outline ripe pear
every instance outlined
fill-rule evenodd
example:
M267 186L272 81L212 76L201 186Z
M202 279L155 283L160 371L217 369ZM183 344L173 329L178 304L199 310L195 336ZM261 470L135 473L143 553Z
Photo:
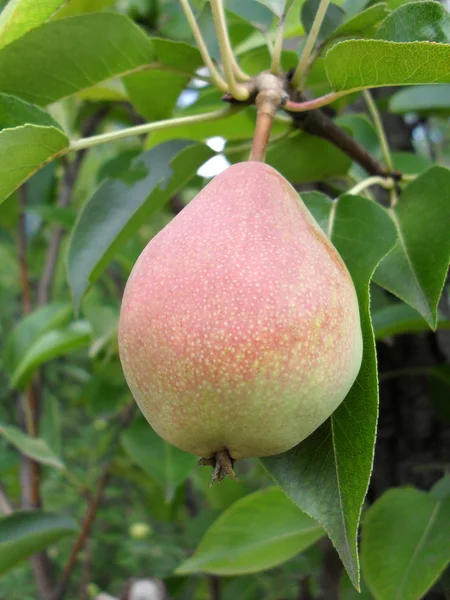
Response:
M221 453L234 459L273 455L292 449L325 421L344 399L359 372L362 355L362 339L358 304L353 282L340 256L292 187L275 169L258 161L235 164L213 179L145 248L133 269L126 286L119 323L119 349L125 377L141 410L157 434L178 448L211 461Z

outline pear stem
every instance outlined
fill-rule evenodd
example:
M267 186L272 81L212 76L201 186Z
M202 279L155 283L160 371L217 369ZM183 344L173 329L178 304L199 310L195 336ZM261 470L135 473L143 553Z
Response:
M256 84L259 91L256 97L255 103L257 107L257 116L255 130L251 152L249 158L250 161L264 162L267 147L269 142L270 134L276 113L279 107L286 101L287 97L278 78L274 75L270 73L263 73L257 79Z

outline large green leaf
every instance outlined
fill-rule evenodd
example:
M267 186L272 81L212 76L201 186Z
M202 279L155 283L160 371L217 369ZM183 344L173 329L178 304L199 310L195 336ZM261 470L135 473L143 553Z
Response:
M369 87L375 87L391 85L405 85L435 83L450 83L450 44L439 44L428 42L399 43L381 40L347 40L336 44L326 53L325 62L327 75L332 88L336 91L356 90Z
M69 141L66 135L62 132L59 124L48 114L41 109L18 98L5 94L0 93L0 203L49 160L54 158L68 147Z
M190 472L197 462L197 458L176 448L158 436L144 419L138 419L121 435L121 441L124 448L133 461L146 471L160 483L164 489L166 501L172 501L178 486L188 477Z
M133 72L150 64L154 57L154 50L150 39L130 20L123 15L112 13L94 13L48 22L31 31L0 50L0 91L20 97L27 101L40 105L45 105L90 87L102 81Z
M85 205L73 230L68 253L68 276L76 308L91 283L95 282L112 259L121 245L134 234L146 218L161 207L195 174L198 169L213 153L207 146L181 140L173 140L141 154L133 160L129 168L121 175L114 179L105 180Z
M124 85L131 101L139 113L149 120L157 120L169 117L172 113L181 92L198 69L203 63L200 53L197 49L183 42L153 38L154 56L152 69L131 74L123 78ZM171 68L181 72L166 71L157 68L158 63L163 66Z
M372 313L372 322L376 339L379 340L390 336L408 333L415 333L428 330L428 325L424 318L415 310L406 304L400 303L395 303L381 309ZM450 329L450 320L442 316L438 319L438 328L443 329Z
M70 0L54 15L53 19L57 19L69 17L87 13L100 11L105 9L116 3L115 0Z
M420 86L402 89L390 98L389 106L390 112L401 113L412 112L427 113L431 111L450 111L450 85L443 85L438 86L432 85Z
M92 330L90 324L86 321L76 321L63 328L54 329L43 334L32 344L23 356L12 374L10 383L12 387L23 388L30 380L34 372L44 363L73 351L83 348L89 345L92 335Z
M7 5L0 13L0 47L5 46L31 29L37 27L52 15L58 8L64 4L66 0L47 0L44 2L33 0L10 0Z
M42 464L54 467L60 469L65 469L64 465L60 458L55 454L43 439L32 437L24 433L16 427L5 425L0 422L0 434L14 446L23 454L36 461Z
M450 170L436 165L428 170L405 188L396 206L387 210L398 232L398 241L394 249L384 259L377 269L374 278L377 283L397 296L414 308L425 318L431 328L436 328L437 306L448 268L450 257L450 236L448 230L450 219Z
M290 502L280 489L274 487L256 492L237 501L218 518L207 531L193 556L180 566L176 572L180 574L204 572L220 575L240 575L269 569L282 563L308 547L324 535L324 531L316 522Z
M406 4L398 8L394 11L384 20L377 33L377 38L397 42L411 42L420 41L442 43L450 43L450 15L445 8L440 2L432 1L420 1Z
M263 464L277 483L298 506L323 526L336 548L355 587L359 587L359 568L357 548L357 533L361 509L367 489L372 467L378 409L378 385L375 347L369 312L369 282L375 268L384 255L392 248L396 240L395 228L386 213L379 205L361 197L346 195L334 202L322 194L314 192L302 195L306 204L331 239L344 260L353 278L359 301L363 339L363 362L356 381L342 404L325 423L303 442L293 449L281 455L263 459Z
M74 520L66 516L38 511L21 511L0 519L0 576L20 562L28 558L35 553L44 549L66 535L77 531L77 525Z
M413 488L398 488L389 490L369 508L364 518L361 550L361 558L364 577L376 600L419 600L434 583L450 560L450 498L437 498Z
M4 351L5 366L10 373L14 370L30 347L41 335L50 330L61 326L69 321L72 314L72 308L69 303L53 302L39 308L27 315L14 327L6 341Z

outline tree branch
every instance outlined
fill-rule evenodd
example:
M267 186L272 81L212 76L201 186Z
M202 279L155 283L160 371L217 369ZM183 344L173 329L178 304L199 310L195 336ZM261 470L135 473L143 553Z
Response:
M58 225L53 231L47 252L41 278L38 285L37 300L39 306L43 306L50 300L51 294L51 288L53 281L59 255L60 248L64 234L64 228ZM86 151L86 148L77 154L72 162L66 165L57 202L57 206L62 207L66 207L70 204L74 185ZM87 137L92 135L109 110L109 107L103 107L87 119L82 129L82 136Z
M0 483L0 510L5 516L9 515L13 513L13 508L11 503L5 491L1 485Z
M79 552L90 535L91 527L102 499L103 493L111 475L110 471L113 461L109 461L105 466L98 481L96 491L90 501L83 520L80 532L72 548L71 552L64 569L59 585L52 595L50 600L61 600L64 598L76 561ZM120 433L130 422L133 416L135 409L135 402L133 401L124 408L121 414L121 422L115 434L112 445L116 446L119 440Z
M394 174L388 173L385 167L360 144L320 110L313 110L308 112L298 113L292 113L293 122L296 127L310 134L326 140L332 143L365 169L371 175L375 175L386 177L390 175L394 175L398 178L399 174Z

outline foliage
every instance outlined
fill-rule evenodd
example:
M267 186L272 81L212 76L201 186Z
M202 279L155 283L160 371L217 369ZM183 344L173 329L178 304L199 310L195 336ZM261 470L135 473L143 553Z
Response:
M223 88L232 91L210 2L191 0L207 51L186 19L186 3L175 0L70 0L0 2L0 399L0 588L10 600L36 599L36 571L58 592L54 597L40 587L41 598L93 598L101 591L119 595L122 584L133 577L160 579L173 600L195 600L328 598L322 585L334 544L347 573L338 570L334 584L342 599L417 600L448 580L450 496L448 475L426 490L404 485L366 498L372 471L379 407L376 351L401 336L434 336L450 329L449 297L446 282L450 253L450 15L443 4L431 0L371 2L364 0L253 0L224 2L230 41L240 67L252 76L268 70L281 74L290 101L275 114L266 160L300 190L303 201L344 259L357 290L364 341L363 365L351 391L336 412L304 442L282 455L237 463L238 483L228 480L210 489L208 469L196 467L196 458L166 444L139 415L122 375L117 346L117 325L124 285L141 250L223 166L248 159L257 120L253 97L226 105ZM413 367L407 372L382 373L385 379L418 374L429 381L437 420L449 421L450 372L443 364ZM393 147L384 123L394 119L412 131L409 152ZM30 563L31 556L52 563L52 577ZM237 90L248 96L244 75L234 81ZM209 69L204 68L205 52L213 59Z

